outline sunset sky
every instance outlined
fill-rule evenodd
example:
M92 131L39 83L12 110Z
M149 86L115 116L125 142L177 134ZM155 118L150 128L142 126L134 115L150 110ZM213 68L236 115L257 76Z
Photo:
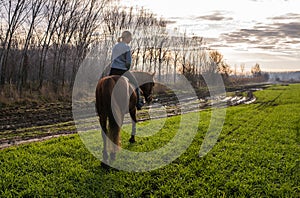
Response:
M261 69L265 71L281 71L300 70L300 0L242 0L238 1L234 0L140 0L121 0L121 3L128 6L142 6L157 14L158 17L162 17L174 22L168 25L170 29L178 28L183 32L185 31L189 34L193 34L204 37L209 47L216 49L221 52L224 56L225 61L233 67L236 65L239 70L240 64L245 64L247 71L258 62L261 66Z

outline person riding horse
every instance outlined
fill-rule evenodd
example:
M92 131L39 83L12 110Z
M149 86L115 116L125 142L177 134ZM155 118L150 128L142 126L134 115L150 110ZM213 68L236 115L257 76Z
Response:
M131 32L127 31L122 32L122 36L118 38L118 43L113 47L112 52L112 58L110 71L109 75L123 75L128 78L129 82L133 85L136 91L137 98L137 102L136 106L138 110L140 110L144 104L142 99L140 97L140 92L138 83L136 79L131 73L129 70L132 62L131 51L129 46L128 45L132 40L132 36Z

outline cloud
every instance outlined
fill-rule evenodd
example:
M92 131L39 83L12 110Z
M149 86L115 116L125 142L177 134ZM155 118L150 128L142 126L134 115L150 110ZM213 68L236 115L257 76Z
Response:
M168 19L170 20L163 20L168 24L176 24L178 22L176 20L172 20Z
M287 37L292 38L299 39L300 37L300 22L294 22L290 23L275 23L274 26L278 28L276 29L281 32L281 34Z
M186 18L184 17L169 17L170 20L176 20L174 21L178 20L182 20Z
M221 39L226 41L229 44L239 43L243 43L247 44L252 47L263 49L286 49L290 47L290 44L300 44L300 21L295 19L298 19L300 16L299 14L294 14L288 13L290 14L274 17L272 19L273 21L267 24L258 23L251 28L246 28L231 32L222 34ZM282 21L286 19L294 19L294 21L290 22Z
M226 16L227 12L219 11L214 11L213 13L206 15L200 15L202 16L195 17L195 19L200 20L216 21L224 21L233 20L233 18L232 17L228 17Z
M268 2L268 0L250 0L248 1L257 2ZM282 0L285 2L291 1L289 0Z
M294 13L287 13L287 14L279 16L271 17L267 19L276 20L300 20L300 14Z

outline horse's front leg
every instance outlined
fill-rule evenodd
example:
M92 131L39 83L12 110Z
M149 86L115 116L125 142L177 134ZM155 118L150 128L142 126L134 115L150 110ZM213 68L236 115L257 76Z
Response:
M131 138L129 140L130 143L135 143L136 141L135 142L136 128L136 121L137 123L136 114L136 108L134 108L130 111L130 115L132 119L132 127Z
M132 127L131 138L129 140L130 143L135 143L136 141L135 142L136 128L136 123L133 119L132 122Z

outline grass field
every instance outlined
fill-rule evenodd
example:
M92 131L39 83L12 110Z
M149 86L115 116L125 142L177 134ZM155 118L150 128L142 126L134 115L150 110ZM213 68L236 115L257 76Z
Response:
M200 120L198 132L191 145L179 158L163 168L142 173L119 171L107 171L101 168L100 163L85 147L78 135L73 135L57 138L42 142L22 145L17 147L11 147L0 151L0 197L43 197L47 196L60 197L185 197L189 196L202 197L300 197L300 84L295 84L287 86L272 86L265 90L256 92L257 101L253 104L227 108L225 124L216 145L208 154L201 158L197 157L210 120L210 110L200 111ZM131 145L127 142L128 134L124 134L123 147L137 151L153 150L165 144L174 136L180 117L176 116L167 119L164 129L159 133L152 137L137 138L137 143ZM192 118L196 113L184 115Z

